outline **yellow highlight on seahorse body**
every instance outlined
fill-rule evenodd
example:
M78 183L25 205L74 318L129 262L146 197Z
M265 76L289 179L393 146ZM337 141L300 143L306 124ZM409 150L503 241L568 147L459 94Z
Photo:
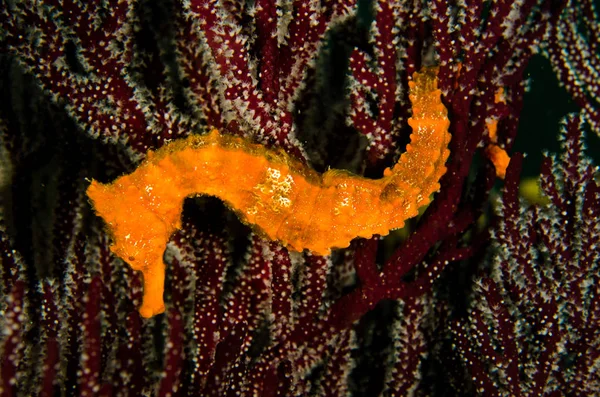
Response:
M165 267L162 254L173 232L181 227L180 215L185 197L202 194L220 198L245 222L266 238L279 241L290 249L298 251L306 249L325 256L333 248L346 248L353 238L388 234L389 230L402 227L406 219L416 216L420 207L429 203L431 194L439 189L439 180L446 170L445 163L449 155L449 122L437 83L437 68L426 68L414 75L409 84L413 115L408 121L413 130L410 143L394 168L386 170L384 178L377 180L367 179L342 170L331 170L321 175L280 150L265 148L241 138L220 134L216 129L203 136L194 135L173 142L154 152L149 152L146 159L133 173L121 177L107 185L93 180L87 191L96 211L106 221L113 240L112 251L128 263L133 269L142 271L144 279L144 295L140 313L145 318L164 312L163 292Z

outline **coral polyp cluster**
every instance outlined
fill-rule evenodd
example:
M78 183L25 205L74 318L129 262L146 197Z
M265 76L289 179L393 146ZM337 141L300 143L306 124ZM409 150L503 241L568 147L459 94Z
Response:
M584 132L599 133L600 64L597 57L600 20L594 0L429 0L253 0L63 0L43 1L4 1L0 18L0 395L362 396L509 395L596 395L598 388L600 200L596 167L585 154ZM518 190L520 163L530 176L538 171L533 148L525 158L516 148L535 134L536 151L552 142L566 113L561 159L545 159L534 190L545 199L527 203ZM540 94L540 87L556 89L556 95ZM533 101L544 113L531 117Z

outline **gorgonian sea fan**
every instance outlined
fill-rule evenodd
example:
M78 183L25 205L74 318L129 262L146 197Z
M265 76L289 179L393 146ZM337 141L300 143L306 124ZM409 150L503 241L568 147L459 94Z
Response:
M511 154L525 92L524 71L531 56L545 45L559 18L569 25L574 4L560 1L372 1L255 1L117 1L88 1L9 2L2 10L0 132L3 173L0 182L4 223L1 230L3 333L0 363L2 392L26 395L233 395L385 395L470 390L466 367L446 345L448 320L455 304L444 297L465 295L460 283L435 283L465 259L477 260L486 244L487 232L473 226L484 210L496 175L490 156L482 149L493 144ZM143 297L142 278L109 250L112 242L84 192L92 179L107 183L135 170L146 156L175 140L214 129L270 150L283 150L292 158L317 170L347 168L370 179L381 178L409 143L411 107L408 94L410 77L425 65L437 65L442 104L449 111L450 153L439 189L421 217L409 219L407 228L386 238L356 239L349 247L326 256L294 252L246 227L218 200L186 199L179 230L170 237L164 257L166 268L165 315L146 320L137 311Z
M548 200L546 204L529 205L518 194L519 175L523 160L521 154L514 157L509 168L501 204L501 216L493 235L491 265L477 280L467 317L452 323L455 343L476 388L484 394L497 393L501 395L552 395L558 393L593 395L600 389L599 364L600 348L600 200L599 169L585 153L584 138L586 116L578 114L565 119L560 137L563 151L560 157L546 156L542 164L541 190Z

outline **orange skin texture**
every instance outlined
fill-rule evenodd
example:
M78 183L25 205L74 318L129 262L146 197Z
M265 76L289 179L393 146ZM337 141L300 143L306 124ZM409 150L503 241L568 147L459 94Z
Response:
M506 171L510 161L510 158L505 150L501 148L495 144L491 144L486 147L485 152L487 156L493 164L496 172L496 176L501 179L504 179L506 175Z
M277 240L290 249L297 251L308 249L318 255L328 255L332 248L345 248L356 237L368 238L375 234L386 235L392 229L401 228L406 220L417 215L419 207L429 204L431 194L440 189L439 180L446 170L445 163L449 155L449 120L437 84L437 68L426 68L414 75L409 84L413 115L408 121L413 130L410 143L396 165L386 170L381 180L367 179L342 170L330 170L321 175L278 149L268 149L238 137L222 135L215 129L206 135L194 135L173 142L154 152L148 152L147 158L133 173L121 177L107 185L92 180L87 192L97 213L105 220L113 240L112 251L136 270L143 271L144 293L140 314L146 318L164 312L163 292L165 267L163 254L171 235L182 226L180 215L185 197L197 195L208 195L218 197L259 234L271 240Z
M497 135L498 124L499 120L495 118L493 118L486 123L488 133L491 143L486 148L485 153L495 167L497 177L504 179L506 175L506 172L510 159L509 155L504 149L497 145L498 136ZM495 103L505 103L504 88L499 88L495 95Z

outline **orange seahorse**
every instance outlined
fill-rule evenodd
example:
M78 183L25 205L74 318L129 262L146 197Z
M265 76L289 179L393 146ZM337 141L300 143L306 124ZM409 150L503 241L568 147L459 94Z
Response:
M426 68L414 74L409 84L413 115L408 121L413 130L411 141L397 163L378 180L367 179L342 170L330 170L321 175L278 149L267 149L242 138L224 135L215 130L206 135L192 135L185 139L177 140L154 152L148 152L147 158L133 173L121 177L107 185L93 180L87 191L96 211L106 222L113 240L112 251L136 270L143 272L144 295L140 313L145 318L164 312L163 292L165 267L162 254L173 231L181 227L180 215L184 198L199 194L215 196L224 201L242 220L268 239L279 241L290 249L298 251L308 249L319 255L329 254L331 248L344 248L356 237L370 237L375 234L386 235L389 230L402 227L406 220L417 215L419 207L429 203L431 194L439 189L439 180L446 170L445 163L449 155L449 120L437 84L437 68Z

